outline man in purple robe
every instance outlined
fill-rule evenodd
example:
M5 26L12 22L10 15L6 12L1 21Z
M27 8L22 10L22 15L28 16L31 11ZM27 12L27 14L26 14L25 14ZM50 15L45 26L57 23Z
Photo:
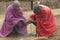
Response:
M5 37L12 33L13 31L14 33L14 28L17 32L18 33L22 35L25 35L27 32L27 28L25 22L26 24L26 19L23 15L23 12L19 6L20 6L20 3L18 1L14 1L13 4L9 5L6 10L5 19L3 23L2 27L0 31L0 37Z

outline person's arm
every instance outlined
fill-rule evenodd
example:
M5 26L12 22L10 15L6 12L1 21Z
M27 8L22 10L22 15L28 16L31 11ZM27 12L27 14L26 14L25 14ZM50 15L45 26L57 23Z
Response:
M27 24L34 23L32 24L36 25L36 21L35 14L33 14L29 17L31 18L25 23Z
M29 21L25 24L30 24L31 23L35 25L36 25L36 19L35 18L28 20Z
M32 20L32 22L35 26L36 24L36 20L35 16Z

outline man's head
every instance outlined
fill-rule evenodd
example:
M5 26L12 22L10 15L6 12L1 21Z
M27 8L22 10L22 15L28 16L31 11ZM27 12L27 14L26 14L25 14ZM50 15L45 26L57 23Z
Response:
M35 5L33 11L35 14L39 14L40 12L40 8L37 4L36 7Z
M20 2L18 1L14 1L13 4L14 9L17 10L18 10L20 6Z

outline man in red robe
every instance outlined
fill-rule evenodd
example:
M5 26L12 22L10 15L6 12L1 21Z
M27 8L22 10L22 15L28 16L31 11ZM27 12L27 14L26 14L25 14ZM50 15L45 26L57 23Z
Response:
M31 20L27 23L34 23L32 24L36 25L36 31L38 35L39 36L43 36L48 37L52 36L54 32L56 29L56 25L54 19L55 18L53 14L53 13L50 8L44 5L36 5L34 8L33 12L35 13L31 15L30 18Z

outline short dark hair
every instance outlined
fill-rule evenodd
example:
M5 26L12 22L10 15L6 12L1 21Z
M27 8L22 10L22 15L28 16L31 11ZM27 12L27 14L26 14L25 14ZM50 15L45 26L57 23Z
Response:
M37 4L36 7L35 5L33 11L36 15L37 14L40 12L40 8Z

